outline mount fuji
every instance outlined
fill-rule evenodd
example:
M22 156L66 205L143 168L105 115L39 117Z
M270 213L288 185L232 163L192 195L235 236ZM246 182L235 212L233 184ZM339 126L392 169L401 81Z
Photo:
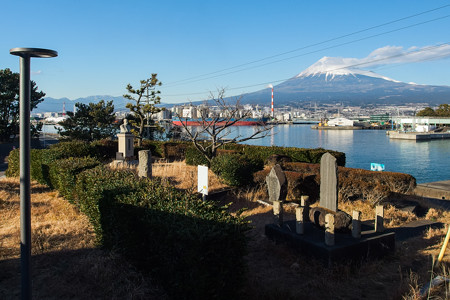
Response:
M450 96L450 86L434 86L400 82L373 72L355 68L350 59L334 57L324 57L296 76L274 86L274 100L277 105L295 105L301 102L308 102L312 101L328 103L341 102L354 105L373 104L427 103L436 105L449 102ZM259 91L242 95L241 103L256 104L268 103L272 97L270 87Z

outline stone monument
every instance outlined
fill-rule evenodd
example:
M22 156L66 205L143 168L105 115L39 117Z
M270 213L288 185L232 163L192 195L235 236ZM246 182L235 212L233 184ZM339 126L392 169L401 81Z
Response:
M279 164L277 164L272 168L270 172L266 177L266 182L268 190L269 198L269 202L278 201L282 201L286 200L287 192L287 182L286 177Z
M139 159L138 172L138 176L141 177L151 178L152 176L152 158L151 151L149 150L142 150L138 152Z
M338 184L337 165L336 158L329 153L325 153L321 158L320 167L320 206L330 210L336 212L338 208Z
M130 131L130 127L128 124L128 120L126 119L125 118L123 123L120 127L120 133L117 134L118 140L118 151L116 154L116 160L125 160L130 159L133 157L134 153L134 136Z

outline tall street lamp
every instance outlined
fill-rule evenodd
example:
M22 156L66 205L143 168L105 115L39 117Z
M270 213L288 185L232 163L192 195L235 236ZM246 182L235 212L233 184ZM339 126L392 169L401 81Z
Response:
M15 55L20 57L20 115L19 119L20 121L20 219L21 251L21 291L22 299L31 299L31 221L30 183L30 104L31 92L30 69L30 57L39 57L44 58L55 57L58 55L56 51L52 50L36 48L14 48L10 50L10 55Z

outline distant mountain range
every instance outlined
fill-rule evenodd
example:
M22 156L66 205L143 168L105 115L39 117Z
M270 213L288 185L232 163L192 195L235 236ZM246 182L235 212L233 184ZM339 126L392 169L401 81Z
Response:
M49 97L45 97L43 102L40 103L33 111L33 113L52 112L62 112L64 104L66 111L74 111L74 105L79 102L85 104L92 103L96 103L102 100L108 101L112 100L116 111L129 110L124 107L130 101L120 96L116 97L108 95L98 95L96 96L92 96L71 100L67 98L61 98L57 99Z
M297 105L301 102L316 102L329 103L342 102L348 105L381 104L424 103L435 105L450 102L450 86L444 86L422 85L397 81L373 72L345 66L344 62L341 58L331 57L324 57L296 76L286 81L274 86L274 101L276 105ZM86 104L92 102L96 103L102 99L106 101L113 100L115 109L121 111L127 111L125 105L130 101L124 98L104 95L100 96L93 96L71 100L67 98L56 99L48 97L32 112L53 112L62 111L64 101L67 111L72 111L75 103L80 102ZM271 88L266 89L242 95L241 103L268 106L271 100Z
M443 86L421 85L413 83L405 83L368 71L347 67L340 58L324 57L314 64L296 76L274 87L274 101L278 105L294 105L300 102L342 102L355 105L372 104L429 103L431 104L450 103L450 86ZM241 102L251 104L268 104L271 98L271 92L270 87L259 91L243 95Z

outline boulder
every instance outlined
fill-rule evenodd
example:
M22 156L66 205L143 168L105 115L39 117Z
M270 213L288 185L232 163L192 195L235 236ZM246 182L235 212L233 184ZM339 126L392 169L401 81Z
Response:
M335 232L347 232L351 231L352 217L344 211L339 210L336 212L319 206L319 207L310 208L309 217L311 222L320 227L325 228L325 215L329 213L334 215L335 225Z

